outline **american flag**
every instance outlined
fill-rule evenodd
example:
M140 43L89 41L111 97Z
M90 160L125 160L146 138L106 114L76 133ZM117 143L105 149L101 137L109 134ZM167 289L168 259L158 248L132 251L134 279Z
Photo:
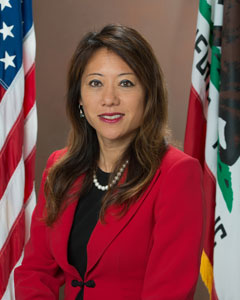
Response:
M35 97L35 36L32 15L32 0L0 0L0 299L8 300L15 299L14 293L13 274L14 268L21 263L24 246L29 236L29 226L32 212L36 202L34 186L34 170L36 146L37 124L37 119Z

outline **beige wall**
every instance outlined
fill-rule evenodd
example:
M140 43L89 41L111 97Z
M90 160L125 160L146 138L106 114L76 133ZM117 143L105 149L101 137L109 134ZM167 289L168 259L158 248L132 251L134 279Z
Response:
M107 0L33 0L35 28L37 41L36 76L37 84L37 102L39 123L36 168L36 185L38 190L41 174L48 156L53 150L63 147L65 143L69 126L66 119L64 108L65 86L68 62L77 43L84 33L90 30L99 28L108 23L120 23L134 27L144 35L153 47L165 74L169 92L169 122L174 138L181 143L183 143L189 93L190 89L192 60L197 16L198 4L196 0L123 0L119 1ZM199 280L195 300L203 300L208 299L206 291Z

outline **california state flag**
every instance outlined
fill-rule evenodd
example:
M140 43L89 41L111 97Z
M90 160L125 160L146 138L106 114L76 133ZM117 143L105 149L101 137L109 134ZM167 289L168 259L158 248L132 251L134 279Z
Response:
M185 138L185 152L199 159L202 165L204 174L204 184L206 204L206 230L201 265L201 276L209 292L210 299L229 300L240 300L240 294L240 2L235 0L200 0L194 54L194 59L192 73L192 81Z

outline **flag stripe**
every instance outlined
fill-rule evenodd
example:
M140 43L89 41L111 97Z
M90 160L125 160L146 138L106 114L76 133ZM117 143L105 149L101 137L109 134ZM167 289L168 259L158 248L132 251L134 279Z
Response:
M0 104L0 129L1 127L0 134L0 149L2 149L6 139L12 127L15 123L22 109L24 96L24 77L23 68L21 68L14 79L12 84L5 93L1 103Z
M189 106L187 119L187 123L193 125L186 127L185 138L185 149L184 147L185 152L191 154L193 157L198 158L203 168L204 164L204 152L201 150L205 148L206 126L206 121L204 115L202 103L200 97L192 85L190 95Z
M30 234L30 227L32 214L36 204L36 198L35 187L33 184L33 188L31 193L25 204L25 245L28 240L29 240Z
M35 35L34 27L33 24L30 30L25 38L23 45L23 58L24 74L26 75L32 67L34 65L35 59L36 48Z
M0 257L0 270L1 268L0 279L1 284L0 287L0 298L2 297L6 289L8 282L10 274L15 264L16 264L20 257L24 246L25 236L25 234L24 225L25 227L24 209L22 209L17 219L16 220L15 225L12 230L3 249L1 250Z
M7 88L8 87L3 88L2 83L4 86L4 82L1 81L1 78L0 80L0 104L1 102L3 97Z
M1 230L0 241L0 249L3 247L14 224L23 206L24 193L25 177L25 173L24 162L22 158L12 176L7 187L3 196L0 202L0 226Z
M19 116L11 130L5 143L3 148L1 149L0 154L0 176L1 180L0 191L0 198L1 200L3 194L14 171L19 162L22 155L22 154L19 150L19 145L23 145L23 130L24 126L23 119L23 111Z
M29 70L25 78L25 87L24 106L24 118L26 118L26 117L32 108L35 103L35 99L36 95L35 90L35 64L33 64Z
M29 176L26 176L25 183L24 204L26 202L32 192L32 190L34 186L34 174L35 169L33 168L35 159L36 151L36 147L34 147L29 155L25 161L25 173Z
M14 269L13 269L10 274L8 284L4 293L4 295L3 295L1 300L6 300L15 299L15 295L14 280ZM21 264L23 257L23 252L20 258L16 264L15 267L17 267Z
M29 155L35 146L36 145L37 133L37 113L36 106L35 103L31 110L27 116L26 120L25 118L24 130L25 134L24 135L24 145L23 154L25 160Z

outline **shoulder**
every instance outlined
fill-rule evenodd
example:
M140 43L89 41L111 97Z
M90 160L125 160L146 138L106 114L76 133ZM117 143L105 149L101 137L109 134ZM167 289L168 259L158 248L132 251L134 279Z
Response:
M49 157L47 161L46 169L49 169L50 168L58 161L67 153L67 148L62 148L64 149L57 150L52 153Z
M66 147L65 149L64 147L63 149L55 151L50 155L47 161L47 163L42 175L41 185L40 188L38 196L37 212L39 210L42 214L43 209L45 205L46 200L45 199L45 194L44 190L45 182L46 182L49 171L50 168L58 161L62 158L67 151Z
M186 206L190 207L193 205L197 206L197 202L199 205L199 210L202 209L203 203L203 174L201 166L198 160L186 154L180 150L170 145L162 161L157 173L158 177L157 178L156 185L159 191L162 190L158 195L161 200L159 203L160 207L164 203L171 203L180 209L180 206L184 204Z
M198 160L192 157L180 150L170 145L164 156L160 165L161 174L162 173L167 173L171 170L177 168L186 168L188 167L201 170L201 166Z

